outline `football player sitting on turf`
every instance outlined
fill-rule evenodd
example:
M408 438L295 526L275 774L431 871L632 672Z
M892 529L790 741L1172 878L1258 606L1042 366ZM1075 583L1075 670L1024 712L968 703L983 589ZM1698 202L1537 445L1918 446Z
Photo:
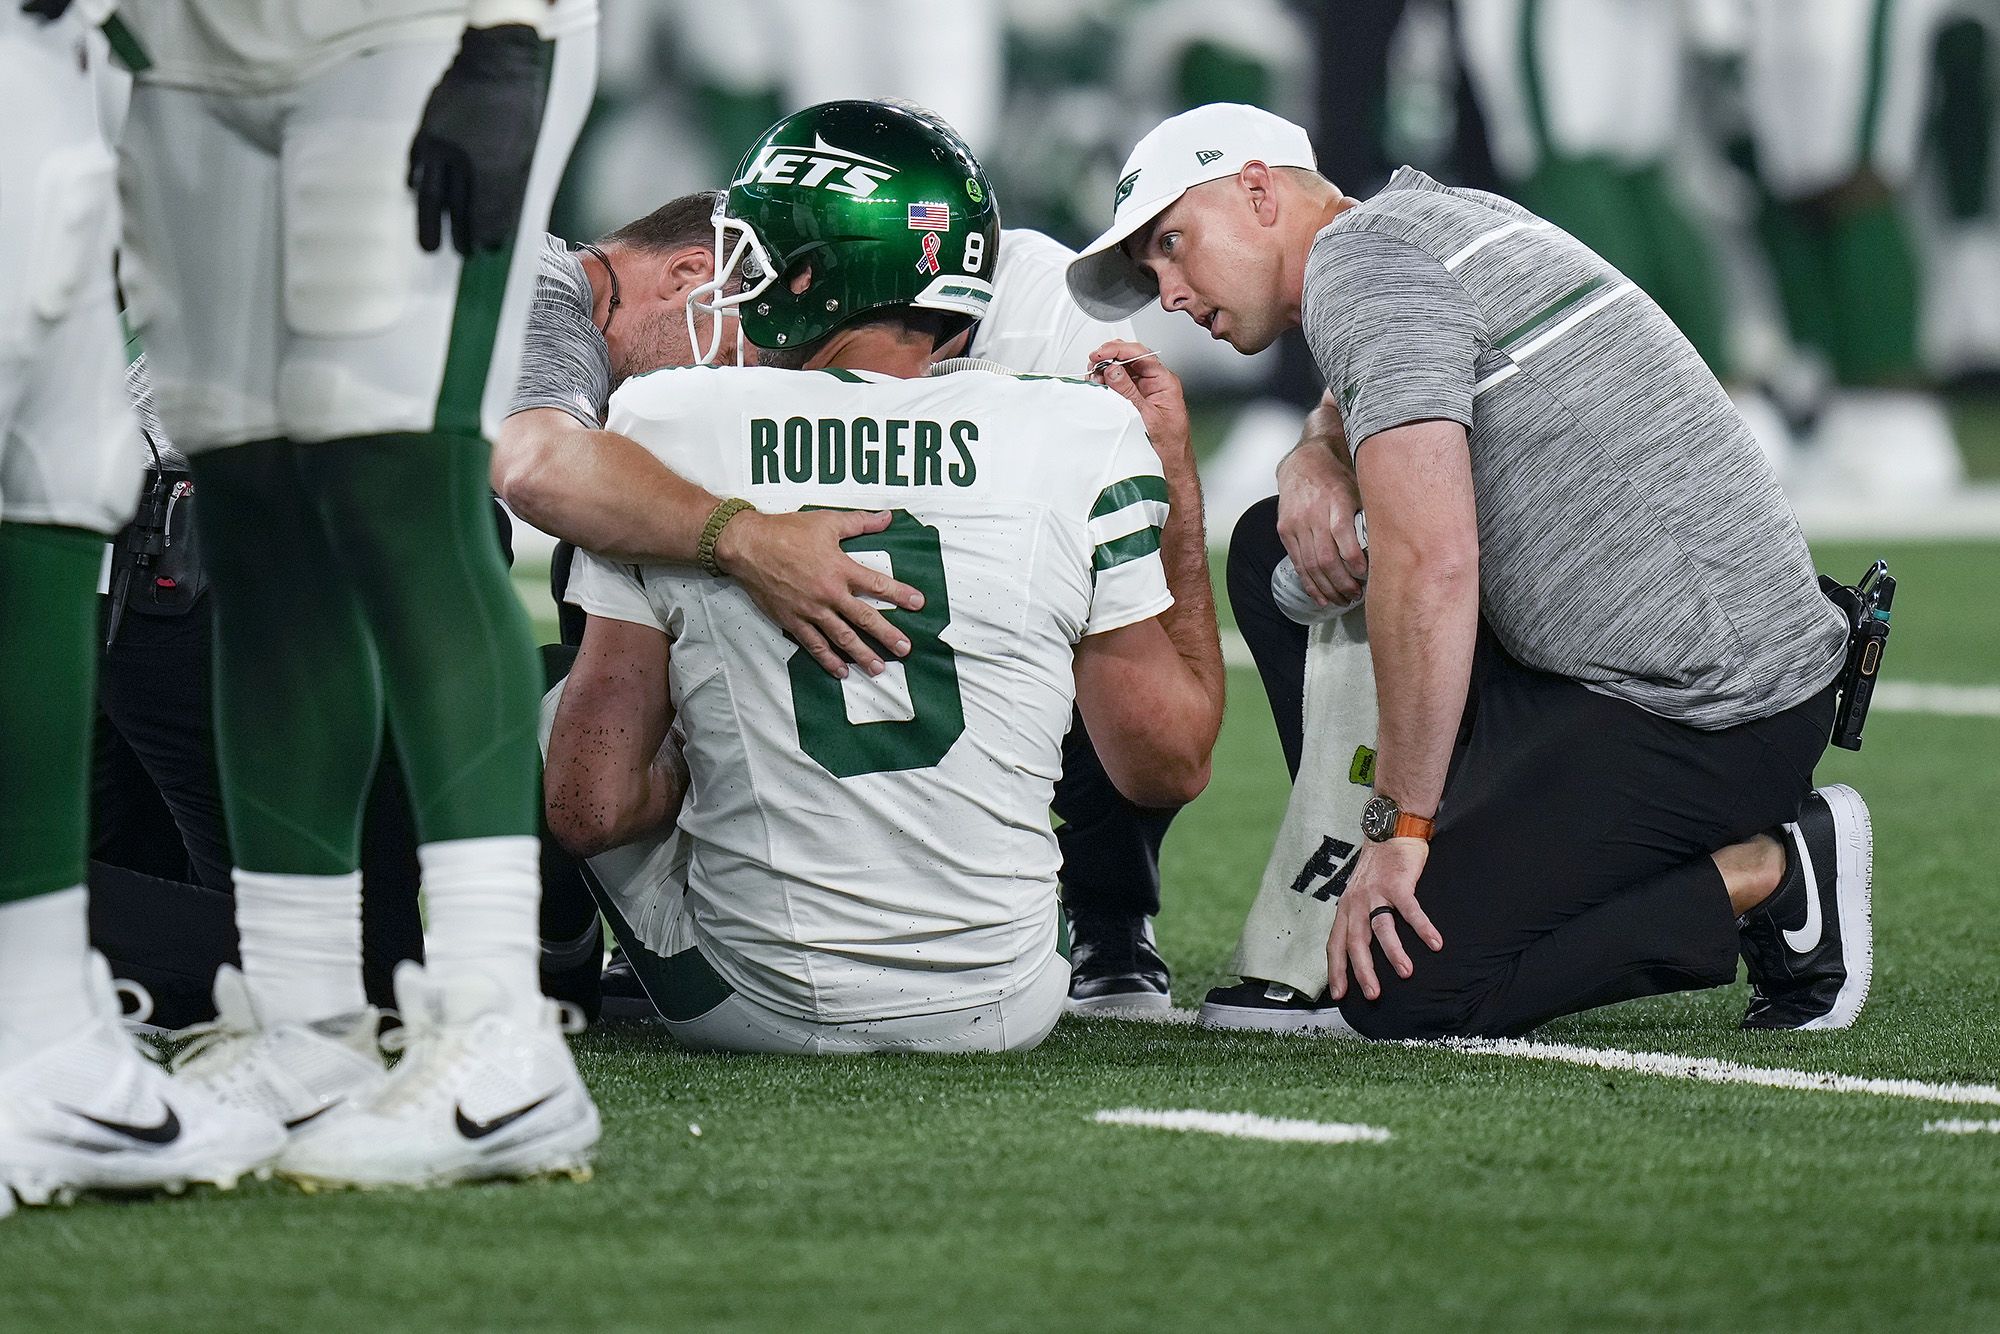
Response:
M1110 387L975 371L925 379L935 350L984 311L998 226L991 188L966 147L935 119L888 104L842 101L785 118L754 145L716 223L723 259L706 304L733 306L762 366L668 370L633 379L613 398L608 427L643 443L683 476L723 496L703 538L710 574L581 558L569 595L590 614L583 645L552 722L546 782L549 828L570 850L593 857L613 926L673 1032L694 1048L800 1052L1021 1050L1039 1044L1061 1014L1067 989L1049 802L1073 703L1080 708L1112 779L1135 801L1181 804L1205 785L1224 689L1194 471L1177 381L1154 361L1107 372ZM925 594L921 610L887 612L902 656L877 675L829 676L764 618L707 555L741 498L773 511L822 506L889 512L888 527L846 544ZM719 296L747 260L743 290Z

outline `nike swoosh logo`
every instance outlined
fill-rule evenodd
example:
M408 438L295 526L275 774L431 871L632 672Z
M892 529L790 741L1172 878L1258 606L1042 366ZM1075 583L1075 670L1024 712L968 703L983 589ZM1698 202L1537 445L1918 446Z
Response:
M305 1115L285 1121L286 1130L295 1130L325 1114L346 1100L337 1098L335 1101Z
M461 1106L455 1106L455 1120L458 1131L466 1140L478 1140L496 1133L535 1110L555 1096L551 1093L513 1111L484 1122L475 1121L466 1115Z
M1781 931L1787 948L1796 953L1807 953L1817 948L1823 936L1823 911L1813 861L1804 846L1803 838L1796 824L1786 825L1787 833L1792 837L1802 870L1807 898L1806 918L1802 926Z
M104 1130L139 1143L162 1146L173 1143L180 1137L182 1128L177 1115L171 1107L163 1105L164 1118L155 1125L148 1126L103 1119L73 1108L65 1108L79 1118Z

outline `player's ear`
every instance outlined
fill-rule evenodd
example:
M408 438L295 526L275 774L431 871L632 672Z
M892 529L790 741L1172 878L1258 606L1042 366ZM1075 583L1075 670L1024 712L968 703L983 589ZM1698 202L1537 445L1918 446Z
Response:
M711 280L714 274L714 255L709 248L688 247L670 254L661 269L658 295L664 298L689 290Z
M1269 226L1276 218L1276 195L1274 174L1266 164L1254 160L1245 164L1238 173L1237 180L1259 224Z

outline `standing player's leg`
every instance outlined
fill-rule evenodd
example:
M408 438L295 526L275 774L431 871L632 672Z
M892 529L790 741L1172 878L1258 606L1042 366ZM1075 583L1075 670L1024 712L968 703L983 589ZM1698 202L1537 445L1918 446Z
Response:
M517 365L540 230L587 103L594 62L585 31L547 47L547 100L516 243L497 252L421 252L403 178L410 133L452 52L415 44L371 51L303 85L280 155L286 212L286 350L279 397L306 473L324 540L339 547L379 661L391 737L408 786L428 911L427 966L402 970L397 993L413 1046L380 1096L351 1114L327 1120L292 1146L284 1169L303 1177L358 1183L415 1183L582 1168L597 1134L597 1118L538 985L538 761L534 729L542 679L529 625L501 559L490 511L487 443ZM464 1129L506 1124L505 1136Z
M385 1077L361 980L358 827L383 723L378 671L343 557L324 539L315 499L304 493L297 448L283 439L276 374L282 338L272 306L280 284L278 164L269 142L283 111L277 97L222 100L174 88L138 87L121 147L128 225L126 288L132 314L147 338L158 407L170 436L192 456L214 604L216 750L231 843L242 970L226 969L216 979L217 1029L183 1051L179 1077L224 1099L298 1125L373 1091Z
M96 636L96 581L107 539L129 517L137 492L139 441L122 385L122 361L111 279L116 209L112 160L98 125L91 66L106 57L101 39L75 19L45 22L0 9L0 115L10 128L0 145L0 790L8 798L0 816L0 1199L39 1202L85 1187L135 1188L209 1179L226 1185L275 1154L283 1134L268 1121L223 1109L198 1092L176 1089L124 1034L108 968L89 948L84 881Z

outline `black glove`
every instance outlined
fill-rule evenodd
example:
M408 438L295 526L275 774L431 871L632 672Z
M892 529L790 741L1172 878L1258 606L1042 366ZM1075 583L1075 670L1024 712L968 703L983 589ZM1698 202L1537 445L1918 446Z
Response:
M26 15L50 21L60 18L70 6L73 0L22 0L21 12Z
M443 214L450 212L453 247L462 255L501 248L513 240L526 191L546 98L544 71L545 44L530 25L510 24L465 31L457 56L428 99L411 149L408 183L417 193L419 242L427 252L440 246Z

